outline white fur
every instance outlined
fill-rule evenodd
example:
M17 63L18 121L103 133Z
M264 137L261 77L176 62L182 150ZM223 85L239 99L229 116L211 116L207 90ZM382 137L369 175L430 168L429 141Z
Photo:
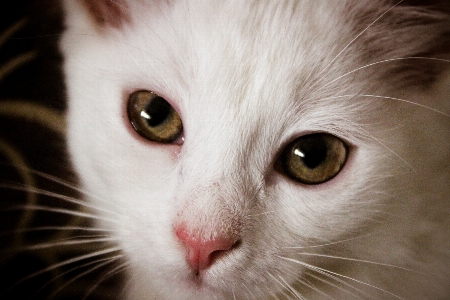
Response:
M420 89L399 90L374 76L389 66L379 65L339 78L366 63L358 51L358 40L346 48L355 35L345 18L350 14L343 1L267 1L129 1L128 8L133 21L122 28L97 29L77 0L66 0L67 28L62 41L69 98L69 127L68 142L73 162L85 189L95 196L89 197L103 220L98 226L114 229L113 237L126 255L129 263L129 281L126 292L128 299L264 299L279 297L295 298L288 285L303 299L415 299L443 299L450 296L450 238L449 163L450 117L413 104L389 99L353 95L380 95L405 99L449 113L449 80L443 79L434 85L436 92ZM351 155L342 172L328 183L309 187L296 183L274 169L273 164L283 147L295 137L316 131L333 133L351 145ZM127 94L140 89L155 91L170 101L182 116L185 138L184 145L161 145L146 141L133 132L126 115ZM174 234L173 225L183 221L189 229L201 228L203 236L208 237L238 220L242 245L218 261L205 272L200 285L195 285L185 257L184 249ZM306 263L334 272L326 284L314 278L322 269L307 269ZM354 1L354 7L375 6L371 1ZM309 255L303 253L344 257L348 260Z

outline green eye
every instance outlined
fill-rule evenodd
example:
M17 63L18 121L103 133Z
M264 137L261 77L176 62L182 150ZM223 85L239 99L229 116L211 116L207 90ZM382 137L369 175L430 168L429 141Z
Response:
M281 158L281 164L283 169L287 176L296 181L306 184L318 184L326 182L336 176L342 169L347 159L348 153L348 148L342 140L330 134L322 133L316 133L299 137L286 147Z
M149 91L137 91L130 95L127 108L128 117L134 129L143 137L151 141L162 143L171 143L181 136L183 129L181 118L171 105L163 98Z

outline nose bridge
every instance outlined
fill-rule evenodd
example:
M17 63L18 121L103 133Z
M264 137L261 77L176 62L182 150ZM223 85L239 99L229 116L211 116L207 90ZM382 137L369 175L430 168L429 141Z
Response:
M191 190L178 199L178 209L174 224L175 227L183 227L185 231L192 235L194 239L203 240L209 240L217 238L219 236L224 237L237 236L239 232L246 213L246 195L239 193L238 189L223 188L224 184L215 182L211 184L205 185L190 186Z
M236 226L237 219L241 218L240 212L244 210L246 199L246 190L253 185L248 170L248 161L243 160L239 144L241 142L229 136L223 135L221 137L210 140L207 144L198 144L187 151L193 151L181 159L182 171L180 175L180 182L178 194L178 222L187 222L186 228L196 230L201 227L204 235L208 235L207 231L228 230L222 226Z
M261 153L253 150L258 139L258 128L256 122L244 117L238 111L236 105L222 112L212 111L208 105L203 111L204 117L199 113L200 109L190 110L192 114L186 129L186 139L179 159L180 177L176 206L177 214L173 224L194 235L193 240L209 240L215 235L226 237L230 235L235 236L241 226L253 198L251 194L255 194L255 190L261 178L261 161L258 157Z
M244 174L249 165L248 164L252 153L245 150L251 148L252 138L251 125L243 126L239 120L233 120L231 116L228 117L224 116L221 118L211 118L208 120L198 120L193 128L188 132L180 159L183 180L196 180L210 182L225 180Z

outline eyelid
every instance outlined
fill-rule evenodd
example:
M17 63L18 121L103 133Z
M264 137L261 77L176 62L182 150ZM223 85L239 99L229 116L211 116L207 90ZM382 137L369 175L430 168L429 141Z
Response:
M176 97L172 97L169 95L165 93L161 93L157 90L159 89L154 89L150 87L141 87L139 88L127 88L122 90L122 105L125 110L121 110L125 112L125 113L124 117L127 118L126 112L127 110L128 97L132 94L139 91L149 91L158 96L163 98L172 106L175 111L180 117L183 121L183 115L179 105L180 104L176 101L172 100L177 98Z

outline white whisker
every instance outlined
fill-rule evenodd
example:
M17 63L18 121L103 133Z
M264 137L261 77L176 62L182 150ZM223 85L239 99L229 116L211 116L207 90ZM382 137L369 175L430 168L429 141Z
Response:
M282 292L279 293L283 294L286 298L288 296L285 293L286 290L289 290L289 287L287 286L282 282L277 279L274 275L269 272L268 273L269 277L270 277L277 283L281 286L282 286Z
M334 259L350 261L356 262L363 263L371 264L379 266L388 267L419 274L426 276L430 276L432 275L428 274L411 269L400 266L385 263L381 263L372 261L353 258L343 257L332 255L319 254L313 253L302 252L298 252L295 254L310 256L327 258Z
M333 245L345 243L351 241L365 238L370 237L376 234L377 233L370 233L370 234L358 236L356 237L345 239L337 241L330 242L326 242L322 244L318 244L305 246L288 246L282 248L286 249L303 249L318 248L325 247Z
M322 291L307 280L303 278L301 278L297 280L297 282L316 292L329 299L333 299L331 300L335 299L333 298L329 295ZM307 275L311 275L309 274L306 272Z
M366 27L348 43L322 70L319 74L318 77L320 77L323 73L327 71L330 66L345 52L349 47L377 22L393 9L400 4L400 3L404 1L402 0L393 5L373 21Z
M380 140L374 136L366 130L359 125L345 118L339 117L342 119L352 124L357 127L369 137L379 144L384 148L387 150L402 161L403 163L407 165L410 170L417 173L417 170L407 161L393 150Z
M358 94L357 97L366 97L382 99L389 100L393 100L402 102L414 105L415 106L434 112L448 118L450 118L450 114L446 113L434 108L418 103L414 102L410 100L399 98L392 97L379 95L362 94Z
M116 255L118 256L109 257L100 259L86 263L78 265L72 268L57 275L54 275L52 279L50 280L40 288L37 290L33 297L34 298L41 291L47 286L51 284L53 282L66 275L70 273L97 263L105 261L109 261L116 260L122 257L124 255Z
M310 270L314 270L317 271L317 270L333 275L350 280L355 282L372 288L381 291L394 297L402 300L406 300L405 299L386 290L368 283L362 281L351 277L347 276L318 267L307 263L290 258L279 256L278 257L280 258L294 263L299 264L310 269Z
M119 247L112 247L105 249L101 250L91 253L71 258L58 263L52 265L46 268L40 270L29 275L18 281L15 285L19 285L19 284L32 278L42 274L59 268L67 265L85 260L91 258L119 251L122 249Z
M386 59L371 63L365 65L354 69L340 76L339 76L332 80L322 86L322 88L324 88L337 81L358 71L374 66L385 63L400 61L405 60L430 60L440 62L450 63L450 60L438 58L430 57L410 56L412 57L402 57L396 58Z
M300 295L290 284L286 282L284 278L280 275L278 275L278 277L283 283L287 288L292 294L295 298L300 300L304 300L305 298Z
M117 213L110 210L107 210L97 205L92 205L90 202L79 200L75 198L56 193L40 189L40 188L26 186L22 186L6 184L0 184L0 188L2 188L26 192L33 193L40 195L51 197L84 207L89 208L93 210L105 212L109 214L121 215Z
M57 288L48 298L51 299L63 289L68 286L75 281L84 276L93 272L98 269L103 267L116 261L122 257L122 255L118 255L113 257L109 258L105 261L93 267L86 271L79 274L66 282L62 285ZM99 260L95 262L97 263L101 262Z
M360 299L361 297L352 292L337 284L332 283L331 281L316 275L309 271L308 271L304 273L311 277L339 290L342 291L347 294L352 296L357 299ZM369 298L371 297L366 293L350 284L330 274L324 272L320 272L316 270L314 271L328 278L332 279L345 286L358 292L363 295L364 295Z
M86 292L84 297L80 300L85 300L102 282L108 278L112 277L127 269L128 265L129 267L128 263L122 263L106 273L107 274L102 275L92 287ZM122 257L121 255L120 259Z
M39 244L38 244L31 246L23 246L18 249L11 249L11 251L29 251L46 249L53 248L63 247L76 245L80 245L92 243L99 243L112 242L116 241L116 238L113 238L110 237L106 238L97 238L83 239L64 241L58 241Z
M22 168L33 174L34 174L40 177L48 180L52 182L60 184L62 186L66 187L83 195L91 197L91 198L105 202L107 202L107 201L99 197L94 194L88 192L81 188L77 185L69 182L58 177L35 170L23 166L19 166L17 167Z
M106 221L112 223L116 223L119 221L118 220L110 218L103 217L93 214L76 211L67 209L56 208L52 207L36 205L17 205L19 206L14 206L6 209L3 211L24 210L29 210L49 212L68 215L78 217L102 221Z
M94 232L114 232L114 230L110 229L106 229L94 227L71 226L70 226L43 226L41 227L27 228L8 231L0 232L0 236L20 233L24 233L50 231L68 231L75 232L73 231Z

